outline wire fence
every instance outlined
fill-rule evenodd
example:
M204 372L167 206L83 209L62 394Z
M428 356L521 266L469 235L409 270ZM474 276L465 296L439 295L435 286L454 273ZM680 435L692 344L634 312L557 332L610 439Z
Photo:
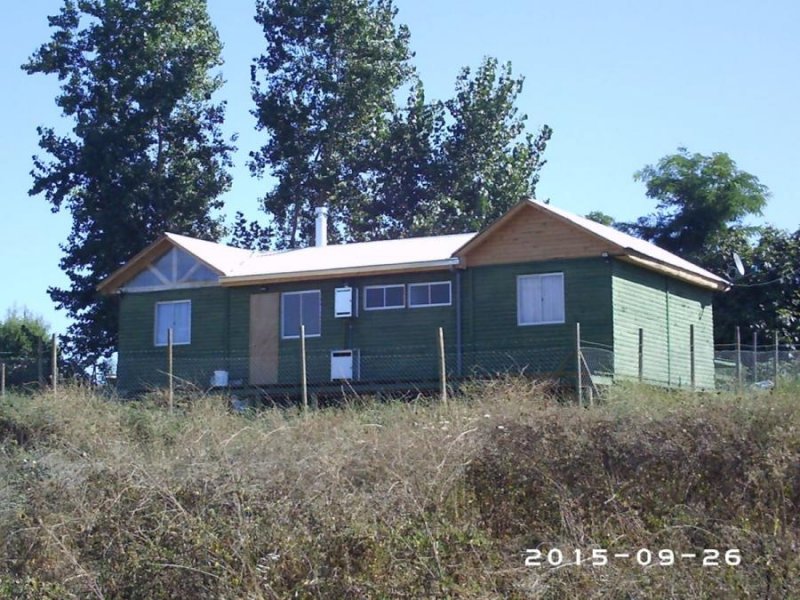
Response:
M243 350L237 352L201 349L196 346L172 346L125 353L119 358L116 373L101 383L113 385L121 393L133 395L155 390L169 389L171 403L174 390L226 390L238 396L282 399L366 392L434 392L446 399L447 391L465 381L513 376L551 380L575 390L579 401L592 401L593 394L615 381L637 379L645 383L664 385L663 381L649 380L643 368L643 352L639 352L638 379L636 365L620 366L612 346L581 338L579 325L572 336L565 336L561 343L536 346L517 344L490 348L467 344L459 348L441 334L414 345L364 347L348 349L323 348L319 339L280 345L280 352L258 354ZM772 344L748 345L737 343L716 346L713 357L713 376L715 389L770 389L784 381L800 380L800 353L794 346L777 344L775 340ZM54 386L60 378L51 358L58 353L40 353L36 356L15 356L0 349L0 395L8 389L37 389ZM695 387L694 380L667 380L666 386ZM688 372L694 377L694 364ZM696 360L692 351L689 360Z

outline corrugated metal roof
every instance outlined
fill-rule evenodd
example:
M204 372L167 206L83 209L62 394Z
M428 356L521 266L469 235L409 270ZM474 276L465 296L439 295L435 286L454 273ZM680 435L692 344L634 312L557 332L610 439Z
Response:
M455 251L470 240L475 233L409 238L393 240L354 243L305 248L272 253L258 253L254 254L228 274L232 277L247 277L287 275L332 271L355 270L406 265L412 267L416 264L421 265L451 260Z
M613 228L538 201L528 200L539 208L553 213L625 249L629 249L634 252L662 263L713 280L722 284L728 284L726 280L674 254L651 243Z

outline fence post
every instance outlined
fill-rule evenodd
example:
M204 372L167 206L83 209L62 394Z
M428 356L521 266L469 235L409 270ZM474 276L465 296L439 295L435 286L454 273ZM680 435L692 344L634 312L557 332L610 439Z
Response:
M446 405L448 404L447 389L446 366L444 341L443 328L439 326L438 331L439 364L440 378L440 384L441 402Z
M692 391L696 389L696 381L695 358L695 334L694 325L690 323L690 379Z
M753 383L756 383L758 380L758 335L757 331L753 331L753 361L752 359L753 366Z
M779 334L778 330L774 330L774 382L773 389L777 389L778 385L779 369L779 360L780 356L779 351Z
M37 377L40 388L44 388L44 371L43 367L44 363L43 354L43 345L42 338L38 336L37 351Z
M643 380L643 364L644 342L644 333L643 328L639 328L638 333L638 381L641 383Z
M57 395L58 366L57 364L58 352L58 340L56 334L52 334L52 353L51 358L52 362L51 371L52 385L52 389L54 397Z
M174 403L174 385L173 362L173 329L168 327L167 334L167 359L168 389L168 401L169 411L173 413Z
M300 331L301 361L301 390L304 414L307 414L308 410L307 374L306 351L305 326L301 324Z
M737 391L741 391L742 387L742 375L743 377L742 368L741 341L741 334L740 327L736 326L735 332L736 346L736 369Z
M582 366L581 336L580 329L580 323L576 321L575 336L576 358L576 386L578 405L583 406Z
M0 397L5 397L6 393L6 364L1 362L0 367Z

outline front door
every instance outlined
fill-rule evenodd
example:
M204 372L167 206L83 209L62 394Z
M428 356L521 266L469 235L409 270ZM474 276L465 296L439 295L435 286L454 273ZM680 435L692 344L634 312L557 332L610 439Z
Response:
M250 359L249 372L249 381L251 385L277 384L278 378L280 295L276 293L265 293L250 295L250 338L249 355Z

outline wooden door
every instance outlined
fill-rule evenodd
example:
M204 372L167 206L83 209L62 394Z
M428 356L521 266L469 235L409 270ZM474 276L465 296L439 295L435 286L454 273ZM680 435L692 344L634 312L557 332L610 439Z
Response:
M250 295L250 310L249 381L251 385L260 385L277 383L278 379L280 297L278 293L266 293Z

